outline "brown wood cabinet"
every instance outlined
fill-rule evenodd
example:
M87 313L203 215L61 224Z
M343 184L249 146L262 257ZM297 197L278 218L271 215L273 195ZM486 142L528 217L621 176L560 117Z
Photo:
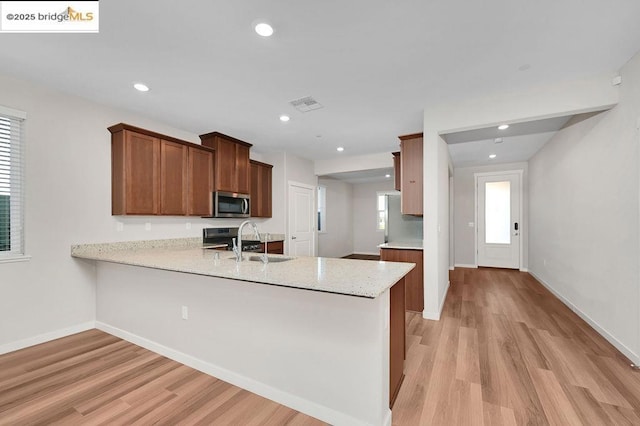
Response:
M160 215L187 215L188 177L188 147L184 145L162 140L160 140Z
M202 145L212 148L216 150L215 163L215 181L214 185L215 191L220 191L246 194L250 194L250 167L249 152L252 145L238 139L216 132L200 135Z
M259 162L254 160L250 160L250 173L251 183L250 187L251 205L251 217L272 217L272 170L273 166L268 164Z
M187 214L191 216L209 216L213 214L212 193L214 186L214 175L213 171L215 152L206 151L198 148L189 147L189 155L188 180L189 184L188 199L188 210Z
M392 286L390 290L390 360L389 376L390 378L389 399L389 407L392 408L401 387L404 377L404 361L406 357L405 300L405 292L406 276Z
M274 254L284 254L284 241L270 241L267 245L267 253ZM262 252L264 252L264 243L261 243L260 250Z
M108 128L112 135L112 215L189 215L206 216L211 214L211 194L213 183L214 150L154 132L121 123Z
M424 310L424 284L423 261L423 250L401 249L381 248L380 255L382 261L391 261L398 262L415 263L416 267L405 276L406 310L421 312Z
M394 189L398 191L401 191L401 153L399 152L393 152L392 155L393 155L394 171Z
M423 133L399 136L401 148L400 160L401 166L401 210L403 214L423 216Z

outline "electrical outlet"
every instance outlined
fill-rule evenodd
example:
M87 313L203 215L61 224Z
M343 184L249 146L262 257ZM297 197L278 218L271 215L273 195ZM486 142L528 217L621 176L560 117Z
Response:
M145 222L145 229L146 231L150 231L151 229L151 223L147 222L146 224Z
M117 222L116 227L117 232L122 232L123 230L123 223L121 222Z
M186 230L190 230L191 228L191 222L187 222L186 225Z
M188 320L188 307L186 306L182 306L181 311L181 315L183 320Z

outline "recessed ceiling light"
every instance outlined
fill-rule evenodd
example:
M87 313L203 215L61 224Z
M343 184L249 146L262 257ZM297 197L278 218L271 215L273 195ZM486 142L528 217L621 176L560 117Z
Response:
M495 138L494 141L494 143L498 144L503 142L503 138Z
M142 92L146 92L149 91L149 87L146 85L142 83L135 83L134 86L135 89Z
M344 147L338 147L337 150L338 152L342 152L344 151Z
M498 127L499 130L504 130L510 127L509 126L508 124L503 124L499 126Z
M274 32L274 30L271 25L267 24L268 23L261 22L256 25L255 28L256 33L263 37L267 37L271 36Z
M492 159L496 158L496 154L491 154L490 153L489 158Z
M279 117L280 121L284 122L288 122L290 119L291 118L287 115L282 115Z
M385 177L385 178L389 178L392 176L390 174L386 174Z

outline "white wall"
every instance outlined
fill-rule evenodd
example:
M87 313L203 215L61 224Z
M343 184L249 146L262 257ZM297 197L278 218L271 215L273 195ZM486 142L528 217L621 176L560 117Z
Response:
M454 193L454 253L455 265L464 267L475 266L475 235L477 224L475 224L475 182L474 173L480 173L513 170L523 170L523 221L521 229L521 236L523 240L523 262L522 269L527 269L528 249L528 171L528 165L525 161L520 163L513 163L483 166L456 168L453 175ZM469 222L474 222L474 227L468 227Z
M335 425L390 425L389 394L389 290L374 299L355 297L188 274L97 262L97 319L99 328L255 393ZM188 306L188 320L181 319L181 306Z
M388 180L383 182L361 183L353 185L353 253L379 255L379 250L378 245L384 243L384 231L377 230L377 192L394 191L394 185L393 180Z
M353 185L339 180L320 177L317 184L326 187L326 229L318 234L318 255L322 257L332 257L339 258L353 253Z
M640 338L639 251L639 198L638 121L640 117L640 55L636 55L621 71L623 83L620 87L620 103L611 111L572 120L530 160L530 271L610 339L637 364L640 360Z
M0 263L0 352L4 352L75 330L91 327L95 318L95 270L93 264L70 258L70 244L79 243L200 236L202 227L239 224L239 220L168 217L111 217L110 135L106 127L123 122L193 142L200 143L197 135L167 126L136 114L107 107L23 81L0 75L0 102L5 106L27 112L26 129L26 252L33 257L27 263ZM276 219L272 232L284 232L282 218ZM274 197L281 197L276 189L279 170L274 166ZM274 213L281 217L283 211L274 199ZM118 233L116 226L119 221L124 224L123 230ZM145 223L151 223L151 231L145 231ZM188 222L192 224L191 230L185 229ZM306 167L312 172L313 165L309 163Z
M446 105L426 106L424 113L424 227L425 308L423 316L427 318L438 319L443 305L448 283L448 263L449 246L449 234L443 236L442 231L448 227L448 199L442 193L448 190L448 174L444 172L448 169L449 160L446 144L439 134L486 127L504 122L518 122L598 110L615 105L618 100L618 90L610 85L613 72L570 82L563 82L543 87L535 87L526 91L501 93L486 97L467 100Z

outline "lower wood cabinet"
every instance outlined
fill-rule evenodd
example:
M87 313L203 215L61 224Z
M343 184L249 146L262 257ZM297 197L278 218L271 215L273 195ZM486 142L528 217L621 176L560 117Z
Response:
M284 241L272 241L267 243L267 253L274 254L284 254ZM264 252L265 248L265 243L261 243L260 250L262 252Z
M422 312L424 309L424 287L423 250L401 249L381 248L380 255L382 261L387 261L415 263L416 267L405 276L405 287L406 309L411 311Z
M389 394L389 407L392 408L401 387L404 377L404 361L406 357L405 302L405 293L406 277L396 283L390 290L390 337Z

